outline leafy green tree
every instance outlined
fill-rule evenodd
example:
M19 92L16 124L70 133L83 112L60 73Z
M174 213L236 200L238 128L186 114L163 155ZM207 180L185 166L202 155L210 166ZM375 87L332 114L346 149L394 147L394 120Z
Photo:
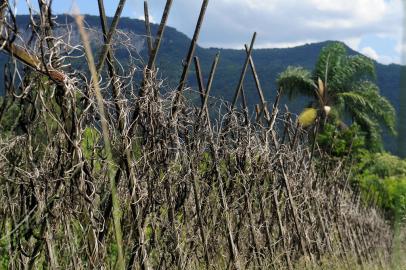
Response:
M363 135L359 131L359 126L356 124L352 125L348 128L344 129L337 129L335 125L328 123L324 126L323 131L318 134L317 138L317 142L319 146L332 156L339 157L343 157L347 156L356 157L365 151L365 139Z
M352 172L353 176L353 182L360 186L364 200L369 203L373 202L377 204L380 208L384 209L388 217L394 222L398 222L406 217L406 160L403 160L398 157L385 152L379 153L373 153L364 150L363 153L358 154L357 161L354 165Z
M378 86L374 83L375 79L375 67L373 61L365 56L359 55L351 56L347 54L346 47L341 43L332 43L322 49L313 72L303 68L290 66L278 76L277 83L290 98L300 95L305 95L315 98L310 107L321 117L322 123L329 121L338 124L343 124L343 119L351 120L352 123L357 123L360 127L361 131L365 132L367 146L379 151L382 147L381 138L382 126L386 127L391 133L396 134L395 125L396 119L395 110L391 104L385 97L381 96ZM311 112L308 108L299 118L299 122L303 121L308 126L309 122L314 123L315 117L312 117L313 121L309 121L309 114L311 117Z

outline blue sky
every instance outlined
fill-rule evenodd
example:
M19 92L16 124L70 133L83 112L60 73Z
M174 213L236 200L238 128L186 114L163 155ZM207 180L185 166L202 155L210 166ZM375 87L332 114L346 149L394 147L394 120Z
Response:
M402 51L406 51L402 41L403 37L403 19L404 9L403 0L268 0L211 0L207 12L200 39L200 45L208 47L243 48L243 44L249 41L253 31L258 31L257 48L290 47L307 43L329 40L339 40L344 42L352 48L365 54L381 63L406 63L402 58ZM170 15L169 25L174 27L190 36L192 35L202 0L175 0ZM127 0L122 16L138 18L143 18L143 0ZM76 0L76 4L82 13L91 14L97 14L97 0ZM149 0L150 7L153 21L159 21L165 2L164 0ZM70 13L72 9L72 0L53 0L54 13ZM105 0L106 11L109 16L114 14L118 0ZM16 5L18 15L27 13L26 0L17 0ZM37 0L31 0L32 5L35 9Z

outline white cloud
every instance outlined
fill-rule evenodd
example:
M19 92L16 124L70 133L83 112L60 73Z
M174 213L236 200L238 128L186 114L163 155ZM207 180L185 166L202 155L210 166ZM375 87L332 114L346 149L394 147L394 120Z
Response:
M378 61L383 64L387 64L400 63L400 61L399 57L395 57L386 55L380 55Z
M379 59L379 55L378 54L373 48L369 47L366 47L362 48L360 52L365 55L369 57L374 60L378 60Z
M401 0L303 0L299 1L295 0L212 0L209 4L199 41L200 45L233 48L243 48L244 43L248 43L254 30L258 32L258 37L255 48L274 47L285 47L295 44L303 44L309 41L340 40L346 42L352 49L359 50L359 44L364 36L384 36L388 38L401 40L403 4ZM176 0L173 5L169 20L169 24L190 36L192 35L199 12L202 1ZM160 18L165 1L159 0L149 0L152 15L156 18ZM132 0L135 10L139 11L138 16L142 16L142 1Z
M396 52L400 54L406 54L406 44L402 43L404 42L400 42L396 45L395 50Z
M317 40L313 40L307 39L309 40L303 40L291 42L273 42L263 43L263 46L267 48L290 48L298 46L305 44L308 44L317 42Z
M388 3L383 0L342 0L338 1L324 0L312 0L308 1L315 6L318 11L325 12L329 12L342 15L347 14L349 19L348 22L367 23L376 21L383 17L387 12L389 7Z
M342 41L346 44L352 49L355 50L359 50L359 48L361 41L361 37L351 37L353 38L344 39L340 40Z
M150 15L149 18L149 22L152 23L156 23L158 22L154 19L156 18ZM145 20L145 16L143 15L141 15L137 17L137 19L145 21L143 20Z
M360 52L366 56L370 57L370 58L383 64L401 63L399 56L393 56L380 54L376 52L377 51L372 48L368 46L361 49Z

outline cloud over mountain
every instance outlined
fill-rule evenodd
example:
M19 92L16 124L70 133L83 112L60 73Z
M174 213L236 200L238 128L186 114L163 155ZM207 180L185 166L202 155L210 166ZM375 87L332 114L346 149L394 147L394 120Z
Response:
M200 40L201 45L208 46L234 48L241 48L243 44L248 42L254 30L259 34L256 47L288 47L300 44L324 40L342 40L354 49L363 49L358 47L364 36L384 37L393 42L393 54L397 54L394 47L401 42L403 6L401 0L341 0L335 1L324 0L212 0L209 5ZM169 24L192 36L201 1L178 0L173 3ZM156 0L150 0L151 13L155 18L159 18L164 5L164 1ZM142 1L131 0L137 16L142 16Z

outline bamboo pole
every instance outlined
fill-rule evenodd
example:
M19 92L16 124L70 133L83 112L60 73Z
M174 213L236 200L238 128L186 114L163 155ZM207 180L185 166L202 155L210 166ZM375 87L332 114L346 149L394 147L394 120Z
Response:
M275 188L272 192L272 196L274 207L277 217L278 221L278 225L282 239L284 254L285 259L287 266L289 270L293 270L292 262L291 261L289 248L288 246L286 232L282 221L281 214L279 208L279 202L276 189Z
M50 67L45 67L42 62L37 56L33 55L26 50L21 48L14 44L11 44L6 40L2 37L0 37L0 44L4 44L3 48L10 56L14 57L20 61L24 64L37 71L47 76L56 83L60 85L64 84L66 76L63 71L54 69Z
M120 0L113 18L113 20L110 27L106 37L105 38L105 46L104 44L101 54L100 52L97 68L96 67L97 74L101 74L100 73L104 66L105 61L107 58L108 53L111 49L111 44L113 36L116 31L116 29L120 19L122 11L126 2L126 0ZM104 10L101 12L105 14ZM99 2L100 4L100 0L98 0ZM104 25L105 23L101 24Z
M202 106L204 102L204 98L206 90L205 90L204 86L202 73L199 59L196 55L194 58L195 70L197 82L198 82L199 92L201 100L201 101Z
M201 28L205 15L209 1L210 0L203 0L199 16L191 42L185 61L183 69L179 83L177 88L176 93L174 104L172 110L172 117L173 119L176 115L182 93L186 84L187 76L192 60L195 51Z
M305 241L303 238L304 233L303 232L299 222L297 209L292 194L288 177L285 172L284 168L283 167L283 162L281 158L279 158L279 160L282 172L283 178L282 176L283 182L287 192L288 200L292 213L293 218L296 232L300 242L300 246L303 254L304 256L308 256L308 254L310 258L310 254L307 253L307 246Z
M256 87L261 103L263 112L264 110L265 117L269 125L270 118L271 120L270 115L263 92L263 91L255 65L252 56L249 52L249 49L247 45L245 43L245 50L247 54L248 57L249 55L249 62L254 80L255 82Z
M202 105L198 119L201 119L203 114L203 108L208 107L208 100L215 74L219 60L220 55L221 54L217 53L213 62L210 73L209 78L207 84L205 96ZM210 115L207 115L208 118L210 118Z
M166 3L161 20L156 36L151 54L150 55L147 67L147 70L152 70L155 64L158 52L159 52L163 36L167 22L170 12L172 5L173 0L167 0Z
M232 103L231 109L234 109L235 106L241 91L244 81L248 66L250 57L252 53L257 33L255 31L254 33L251 42L249 50L247 54L245 62L241 73L240 77L235 93Z
M144 16L145 20L146 36L148 48L149 54L151 54L153 49L152 38L150 23L149 14L148 2L145 0L144 3Z
M145 96L145 83L148 78L150 78L152 72L154 68L158 53L160 49L161 44L165 29L172 5L173 0L167 0L164 9L161 20L152 49L149 55L149 58L147 66L145 70L143 81L141 85L140 96L143 97ZM132 123L137 117L139 112L138 113L138 108L137 108L133 115L132 119ZM133 130L133 128L132 128L129 133L132 134Z

